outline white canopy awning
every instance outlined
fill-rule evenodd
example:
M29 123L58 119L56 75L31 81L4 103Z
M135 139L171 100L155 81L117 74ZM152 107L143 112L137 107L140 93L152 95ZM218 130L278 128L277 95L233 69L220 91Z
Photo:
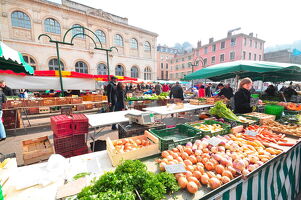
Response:
M60 84L59 77L54 77L32 76L19 76L13 75L1 74L0 76L0 80L4 80L7 84L7 86L13 89L26 89L47 90L52 89L56 90L60 90L61 89ZM63 77L63 86L64 90L95 90L95 80L93 79L81 78L69 78Z

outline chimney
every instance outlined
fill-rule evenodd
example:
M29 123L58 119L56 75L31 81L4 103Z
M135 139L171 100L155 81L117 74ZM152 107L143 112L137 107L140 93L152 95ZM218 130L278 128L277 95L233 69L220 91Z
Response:
M232 35L232 32L230 30L227 34L227 36L229 39Z
M213 43L214 39L213 37L211 38L209 38L209 44L212 43Z
M201 41L198 41L197 44L197 48L199 48L203 45L201 45Z
M253 32L249 33L249 36L252 37L253 37Z

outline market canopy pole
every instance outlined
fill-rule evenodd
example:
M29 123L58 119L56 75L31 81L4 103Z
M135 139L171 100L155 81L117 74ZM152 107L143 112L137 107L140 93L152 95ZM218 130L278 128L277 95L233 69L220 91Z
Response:
M54 40L47 34L40 34L38 38L39 41L41 37L44 36L48 38L50 43L55 43L56 45L56 49L58 62L59 74L60 79L61 91L62 96L64 96L64 91L63 87L62 74L60 59L59 48L59 44L68 45L74 46L73 41L76 36L86 36L92 40L95 46L93 49L106 51L107 60L108 70L108 78L110 81L109 72L109 65L108 52L110 52L114 49L119 50L115 47L111 47L108 49L102 48L102 44L99 38L94 32L87 28L82 26L77 26L71 28L66 31L63 37L63 41L60 41ZM82 31L77 33L73 35L70 42L66 42L66 36L72 29L82 29ZM85 31L85 30L93 34L100 44L100 48L98 47L95 41L91 36L86 34Z

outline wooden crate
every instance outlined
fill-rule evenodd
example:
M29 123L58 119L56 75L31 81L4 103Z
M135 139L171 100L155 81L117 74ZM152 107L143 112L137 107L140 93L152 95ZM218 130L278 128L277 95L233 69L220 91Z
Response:
M106 139L106 143L108 155L111 160L113 166L117 166L118 165L124 160L133 160L138 159L156 154L160 152L159 147L159 139L146 130L144 134L144 135L126 138L128 139L132 139L137 140L135 139L145 140L149 140L153 143L152 144L139 149L127 152L121 153L118 152L115 148L113 144L114 141L113 141L109 138Z
M94 108L94 104L84 104L85 106L85 110L89 110Z
M62 97L56 97L55 100L55 105L63 105L70 104L70 98Z
M55 105L56 101L55 103L55 98L43 98L43 100L41 102L41 106L50 106Z
M251 112L253 113L248 113L243 115L253 116L258 118L261 120L259 121L261 125L262 124L264 123L264 122L272 120L273 122L276 118L276 117L275 115L271 115L263 113L255 112Z
M85 105L83 104L78 104L80 105L76 105L76 109L77 111L81 111L85 110Z
M83 96L83 101L93 101L94 99L94 95L87 95Z
M50 113L50 108L48 107L39 107L39 114L48 113Z
M102 101L102 95L94 95L93 100L94 102L98 102Z
M47 136L45 136L43 137L37 138L24 141L22 141L22 147L23 151L22 153L25 166L26 165L42 161L48 159L50 155L54 153L52 146Z
M27 110L27 114L31 115L35 114L39 114L39 107L31 107L33 108L28 108Z
M70 104L81 104L83 102L83 98L81 97L77 97L75 98L70 98Z
M102 96L102 101L107 101L108 100L107 96L102 95L104 96Z
M6 103L5 107L8 108L14 108L23 107L24 103L24 101L22 100L9 100L7 101L6 102Z

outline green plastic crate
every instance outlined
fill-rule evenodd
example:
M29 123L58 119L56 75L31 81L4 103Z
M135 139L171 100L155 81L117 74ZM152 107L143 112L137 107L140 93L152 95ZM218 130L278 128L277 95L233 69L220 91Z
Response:
M269 114L277 116L276 117L276 119L278 119L282 116L284 109L284 107L283 106L275 105L266 105L265 108L265 114Z
M236 114L236 116L241 116L254 121L254 123L245 123L238 121L237 121L230 119L226 119L225 117L225 121L230 123L233 124L242 125L245 127L250 126L248 125L252 125L259 124L260 119L256 117L252 116L245 115L241 114ZM234 126L235 125L231 126L234 127Z
M204 124L211 125L216 124L220 124L224 130L220 131L213 132L209 131L201 131L204 135L213 136L220 135L224 135L229 133L231 128L231 126L214 120L205 120L204 122L200 123L188 123L188 125L194 128L195 128L194 125L199 125Z
M259 94L251 94L251 97L254 98L259 98Z
M159 138L160 142L160 150L162 151L170 149L175 147L178 145L184 145L189 142L193 142L198 139L202 139L203 135L201 131L185 124L180 124L182 125L176 125L176 127L164 129L157 130L155 129L150 129L149 131L154 135Z

